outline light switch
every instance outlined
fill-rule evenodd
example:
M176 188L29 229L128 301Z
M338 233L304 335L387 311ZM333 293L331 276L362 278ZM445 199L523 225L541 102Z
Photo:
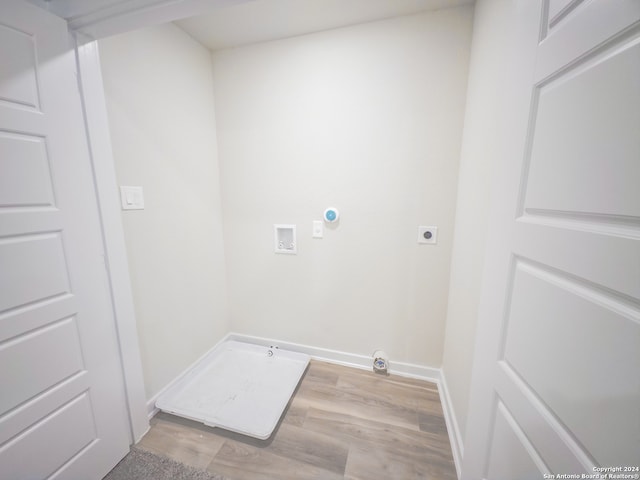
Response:
M321 221L313 221L313 225L312 238L323 238L323 222Z
M122 209L127 210L144 209L144 203L143 188L140 186L120 186L121 200Z

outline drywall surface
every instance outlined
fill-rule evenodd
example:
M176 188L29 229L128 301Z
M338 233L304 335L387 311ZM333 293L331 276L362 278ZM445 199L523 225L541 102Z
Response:
M501 101L503 61L507 46L508 13L505 2L497 0L480 1L476 4L466 108L460 165L457 203L451 272L443 369L460 434L464 436L467 414L475 339L478 303L480 296L491 192L491 177L500 139L498 135Z
M462 7L382 21L213 53L217 132L220 163L231 327L235 332L367 355L382 347L392 360L439 367L442 357L459 158L472 23L472 7ZM297 224L297 255L274 254L273 224ZM323 239L312 239L312 225L329 205L341 210L338 225L325 226ZM417 225L438 225L438 245L417 245Z
M151 397L221 339L229 330L226 296L223 243L210 52L171 23L102 40L99 44L117 176L120 185L143 186L145 210L122 211L135 305L147 397Z

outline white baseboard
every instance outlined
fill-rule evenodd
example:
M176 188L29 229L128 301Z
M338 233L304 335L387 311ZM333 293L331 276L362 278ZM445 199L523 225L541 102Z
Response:
M285 350L307 354L313 359L330 363L361 369L372 370L373 358L369 356L344 352L283 341L234 333L227 334L226 340L233 340L263 346L276 346ZM431 367L401 362L396 362L390 359L390 366L389 373L405 377L420 379L437 383L440 379L440 369Z
M158 413L155 403L158 397L186 375L207 355L221 343L231 340L263 346L272 346L295 352L305 353L313 359L354 368L371 370L373 358L369 356L339 351L265 338L252 336L231 332L224 336L221 340L162 389L150 398L147 403L147 411L149 420ZM401 362L396 362L391 359L389 373L400 376L419 379L437 383L441 402L450 439L455 466L458 477L460 476L460 469L463 451L462 439L458 426L444 375L441 369L432 367Z
M458 424L447 385L445 375L443 371L441 371L439 386L440 398L445 418L447 428L449 435L457 477L460 478L461 466L463 455L463 445L462 436Z

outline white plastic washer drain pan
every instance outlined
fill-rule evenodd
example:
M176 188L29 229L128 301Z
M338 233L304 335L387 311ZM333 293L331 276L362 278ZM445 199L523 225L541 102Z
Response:
M221 344L210 353L183 378L160 396L155 404L162 411L204 423L208 426L218 427L260 439L267 439L272 433L307 367L310 357L304 354L234 341L228 341Z

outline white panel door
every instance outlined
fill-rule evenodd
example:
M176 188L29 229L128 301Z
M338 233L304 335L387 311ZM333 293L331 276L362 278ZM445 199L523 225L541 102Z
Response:
M630 468L629 475L639 474L640 460L640 0L554 1L522 0L514 2L512 71L507 78L505 121L499 178L496 187L479 320L468 425L462 469L462 479L541 479L546 474L597 474L604 467Z
M19 0L3 0L0 4L0 479L101 479L128 451L129 433L120 360L108 294L97 206L76 78L74 57L64 20Z

